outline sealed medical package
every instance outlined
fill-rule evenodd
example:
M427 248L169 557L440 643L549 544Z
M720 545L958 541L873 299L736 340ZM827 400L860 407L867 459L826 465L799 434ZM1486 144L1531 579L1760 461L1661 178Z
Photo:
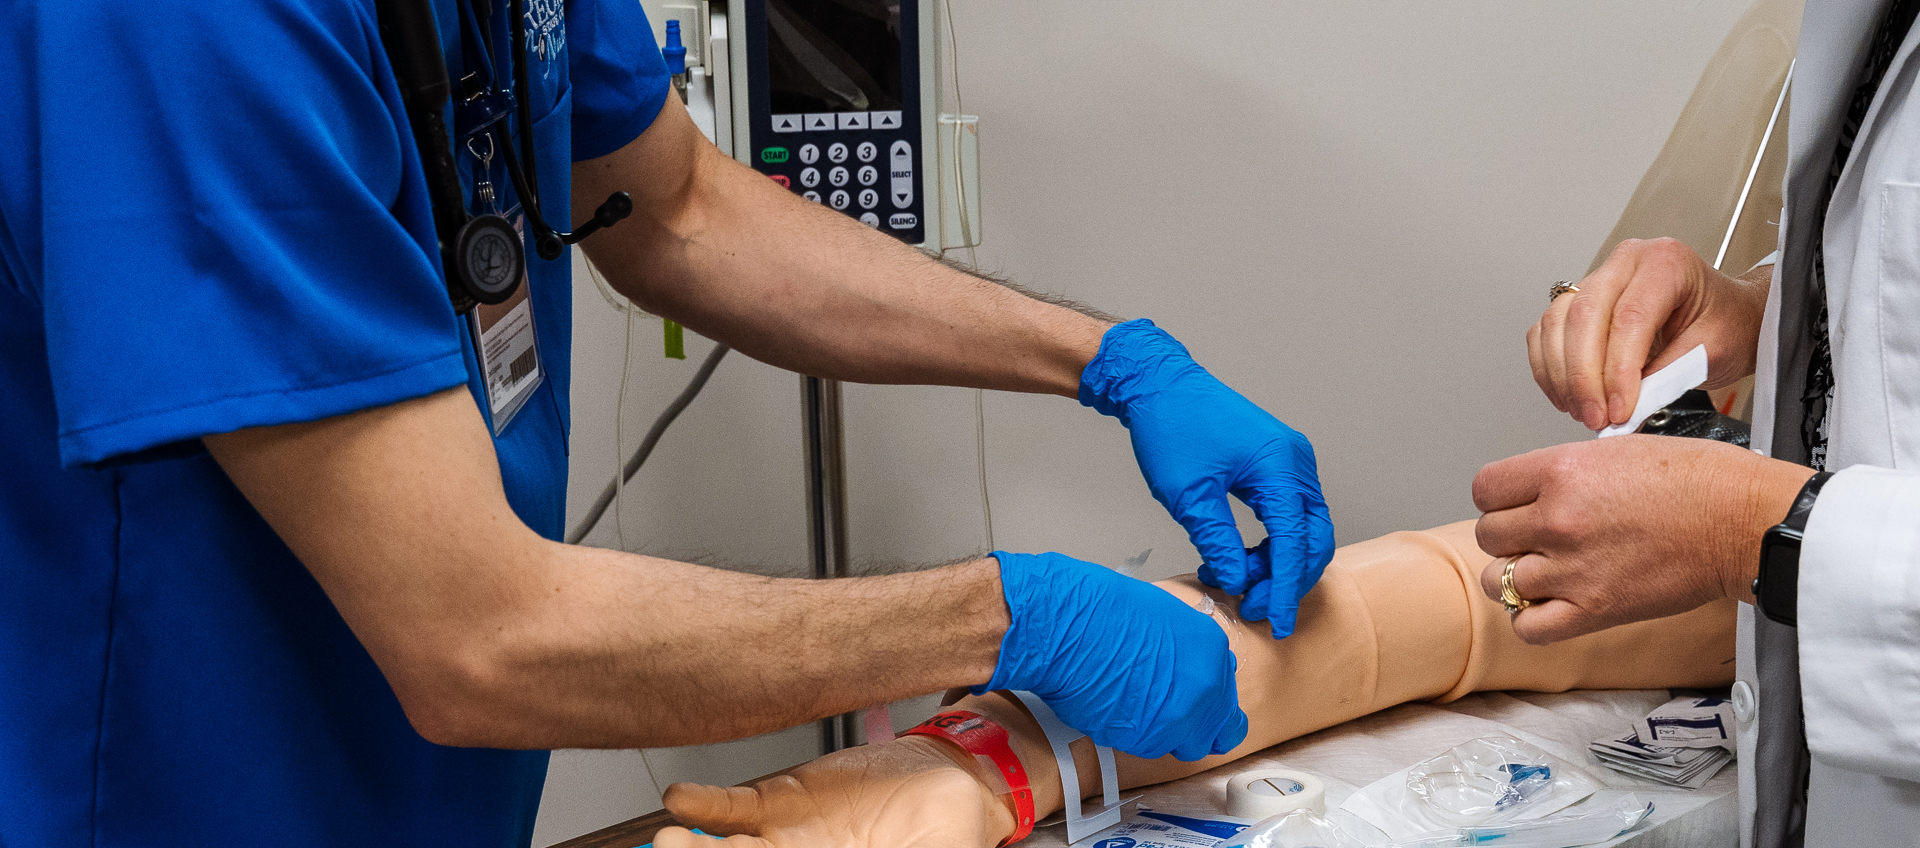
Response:
M1590 795L1601 786L1579 768L1512 736L1487 736L1467 742L1363 788L1341 806L1397 841L1437 831L1544 818Z

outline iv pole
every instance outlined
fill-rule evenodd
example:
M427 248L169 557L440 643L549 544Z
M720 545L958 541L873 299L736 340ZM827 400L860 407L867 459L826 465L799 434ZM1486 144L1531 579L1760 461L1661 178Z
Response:
M848 576L847 508L844 435L840 381L802 375L801 389L804 424L809 546L813 578L830 579ZM858 713L849 713L820 720L821 745L824 754L858 745Z

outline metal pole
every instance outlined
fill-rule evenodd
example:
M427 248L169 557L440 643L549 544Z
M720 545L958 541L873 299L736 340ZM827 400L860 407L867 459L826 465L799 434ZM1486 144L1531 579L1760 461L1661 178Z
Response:
M812 570L815 580L848 577L844 441L840 383L834 380L802 376L803 417L806 446L808 527ZM820 720L822 751L828 753L859 744L858 714L851 713Z

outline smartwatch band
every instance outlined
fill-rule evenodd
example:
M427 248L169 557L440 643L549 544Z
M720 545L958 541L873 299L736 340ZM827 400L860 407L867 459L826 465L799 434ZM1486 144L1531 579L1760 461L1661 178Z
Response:
M1009 733L1003 726L971 711L954 710L937 714L924 722L903 732L900 736L921 735L944 739L977 758L985 759L993 764L1007 784L1012 798L1015 827L1012 833L1001 845L1009 845L1029 836L1035 822L1035 803L1027 773L1011 746Z
M1785 520L1769 529L1763 537L1758 573L1752 584L1756 608L1770 620L1788 626L1797 626L1797 595L1800 558L1805 529L1822 488L1833 472L1822 471L1809 478L1799 492Z

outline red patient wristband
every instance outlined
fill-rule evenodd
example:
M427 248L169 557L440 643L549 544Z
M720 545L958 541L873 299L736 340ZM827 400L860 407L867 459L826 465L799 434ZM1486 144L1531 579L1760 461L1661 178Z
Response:
M1010 845L1029 835L1035 823L1035 804L1026 770L1011 747L1009 733L1003 726L972 711L955 710L937 714L921 724L904 731L901 736L916 735L930 736L947 740L968 753L987 759L997 768L1010 789L1016 823L1014 831L1001 845Z

